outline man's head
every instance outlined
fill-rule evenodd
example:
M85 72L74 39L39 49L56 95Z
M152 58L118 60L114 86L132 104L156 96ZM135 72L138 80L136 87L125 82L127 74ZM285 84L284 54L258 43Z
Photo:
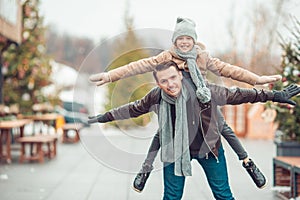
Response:
M172 41L175 45L178 37L183 36L188 36L192 38L194 43L197 41L197 36L195 28L196 26L195 22L193 20L186 18L178 17L176 23L175 29L172 37Z
M178 66L175 62L171 61L170 61L159 64L156 68L153 73L153 75L155 79L157 84L164 92L170 96L176 97L180 94L182 87L182 78L183 78L182 74L179 70Z

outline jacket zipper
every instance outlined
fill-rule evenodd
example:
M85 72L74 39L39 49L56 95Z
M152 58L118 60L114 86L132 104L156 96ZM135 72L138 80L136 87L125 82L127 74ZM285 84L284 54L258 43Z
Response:
M215 158L217 163L219 163L219 159L218 158L212 150L208 144L205 138L204 132L203 128L202 123L201 113L205 110L209 108L209 107L206 108L201 110L199 114L200 125L203 137L203 139L205 143L209 149L212 154L213 154ZM206 159L208 159L208 153L206 153Z

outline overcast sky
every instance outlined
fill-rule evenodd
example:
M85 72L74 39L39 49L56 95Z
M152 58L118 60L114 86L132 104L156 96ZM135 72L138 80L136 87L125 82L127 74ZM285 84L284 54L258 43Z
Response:
M197 24L197 31L199 39L209 46L220 46L226 38L226 27L230 18L234 17L234 23L241 27L247 26L247 21L251 15L251 6L256 2L264 2L265 5L269 5L275 0L188 0L184 1L168 0L129 0L129 10L134 19L134 25L136 29L148 28L163 29L173 31L176 19L179 16L192 18ZM88 37L97 42L104 37L108 38L113 37L125 31L124 22L124 16L127 0L84 0L79 1L61 0L41 0L41 12L45 19L45 25L52 24L61 32L64 32L78 36ZM291 3L285 8L291 14L296 16L300 19L300 0L291 0Z

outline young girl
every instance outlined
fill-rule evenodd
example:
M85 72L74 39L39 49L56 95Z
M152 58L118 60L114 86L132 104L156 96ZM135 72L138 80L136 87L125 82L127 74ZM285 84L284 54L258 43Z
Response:
M157 65L163 62L171 60L175 62L179 68L183 70L186 77L192 80L195 86L196 94L200 102L204 104L210 101L210 91L205 89L206 87L202 77L206 78L207 69L208 70L219 76L222 76L253 85L259 84L263 84L277 81L281 79L281 75L261 76L257 75L240 67L223 62L216 58L211 57L205 49L204 45L197 42L197 35L195 29L195 24L191 19L178 17L177 20L174 32L172 38L173 45L170 50L166 50L156 56L151 57L139 60L109 71L90 76L90 81L95 82L97 86L99 86L109 82L113 82L127 77L148 72L153 71ZM262 188L266 185L266 180L264 176L250 158L231 128L227 124L223 118L224 123L221 129L221 133L228 142L238 156L240 160L243 160L243 165L255 183L257 187ZM153 139L145 161L140 172L137 175L133 184L135 190L141 192L143 189L152 169L153 169L152 165L160 147L158 134L156 134ZM222 118L221 111L220 113L220 118Z

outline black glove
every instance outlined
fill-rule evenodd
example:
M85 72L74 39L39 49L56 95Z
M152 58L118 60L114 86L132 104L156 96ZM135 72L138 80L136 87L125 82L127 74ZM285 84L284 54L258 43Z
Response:
M89 121L88 119L88 124L97 123L97 122L101 123L105 123L111 121L108 116L107 114L100 114L96 116L90 116L88 117Z
M273 101L275 102L286 103L293 105L296 105L296 102L292 100L290 100L290 98L300 93L300 86L299 88L296 84L292 84L290 85L281 91L273 91L274 93L274 97Z

